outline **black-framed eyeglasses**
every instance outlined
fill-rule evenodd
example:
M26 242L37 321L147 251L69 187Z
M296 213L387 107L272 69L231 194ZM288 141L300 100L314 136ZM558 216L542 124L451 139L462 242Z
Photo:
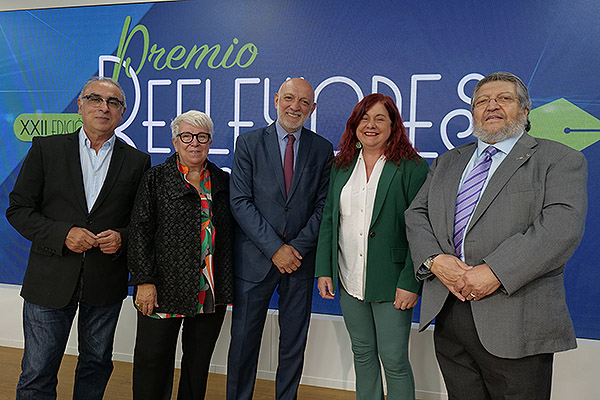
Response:
M200 144L205 144L209 142L211 138L211 134L202 132L194 134L193 134L189 132L182 132L177 135L183 143L188 144L192 142L195 137Z
M87 100L92 107L99 107L105 102L110 109L118 110L122 107L124 107L125 103L117 98L113 97L106 99L98 95L94 94L86 95L81 97Z

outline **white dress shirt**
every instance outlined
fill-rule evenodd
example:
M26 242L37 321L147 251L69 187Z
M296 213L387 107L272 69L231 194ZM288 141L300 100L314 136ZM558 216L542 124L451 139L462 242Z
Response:
M367 183L366 168L361 149L351 176L342 190L340 195L339 242L338 253L340 281L347 293L360 300L364 300L367 255L368 247L368 235L378 183L386 160L383 155L378 159Z

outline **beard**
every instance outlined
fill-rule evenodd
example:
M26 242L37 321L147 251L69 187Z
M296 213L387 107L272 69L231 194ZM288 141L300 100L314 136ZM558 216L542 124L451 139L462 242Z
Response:
M482 126L476 123L474 124L473 135L480 140L489 144L497 143L520 134L525 130L527 118L525 115L521 115L520 118L515 119L514 121L505 125L496 132L491 132L487 130Z

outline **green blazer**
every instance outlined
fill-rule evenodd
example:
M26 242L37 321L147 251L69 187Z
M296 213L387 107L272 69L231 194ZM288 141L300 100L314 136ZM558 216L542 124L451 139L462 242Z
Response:
M365 302L394 301L396 287L419 294L421 284L416 280L406 235L404 212L408 207L425 180L429 167L428 163L421 159L418 164L411 160L405 161L398 167L392 162L386 162L379 180L375 198L372 217L368 235L367 266L365 288ZM332 277L334 289L338 283L338 245L339 203L341 191L352 174L357 158L347 170L332 166L328 194L324 208L320 228L317 248L315 277Z

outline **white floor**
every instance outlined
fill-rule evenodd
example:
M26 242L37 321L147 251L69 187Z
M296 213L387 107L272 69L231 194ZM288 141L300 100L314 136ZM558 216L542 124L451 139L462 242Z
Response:
M310 328L302 383L307 384L341 389L354 390L354 372L349 339L341 317L313 314ZM578 339L579 349L556 355L554 375L552 400L571 400L576 399L589 400L600 399L600 341ZM411 360L417 387L417 396L424 400L438 400L447 399L443 382L436 363L433 348L432 331L420 333L413 329L411 340ZM0 284L0 310L3 322L0 326L0 346L23 348L21 315L22 301L19 295L20 286ZM114 360L131 362L134 345L135 329L135 312L129 297L124 304L117 330L114 352ZM258 377L264 379L274 379L277 362L277 344L278 332L276 311L272 311L267 319L259 362ZM231 314L229 310L212 361L211 372L225 374ZM67 353L77 354L74 327L68 344ZM179 361L182 351L178 349L177 357Z

